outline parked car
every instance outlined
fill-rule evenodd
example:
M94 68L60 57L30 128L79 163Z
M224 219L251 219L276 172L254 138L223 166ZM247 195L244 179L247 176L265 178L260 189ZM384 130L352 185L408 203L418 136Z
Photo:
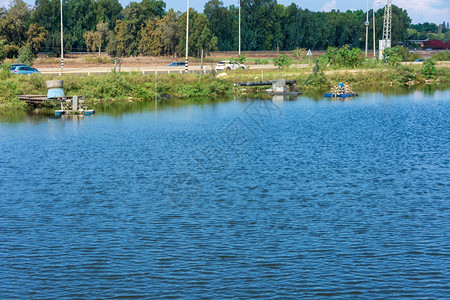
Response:
M425 60L422 58L420 59L416 59L415 62L422 62Z
M14 64L11 66L10 73L17 74L26 74L41 73L36 69L23 64Z
M217 65L215 69L216 71L233 70L241 69L245 69L245 65L237 62L225 61L220 61Z
M166 66L171 67L185 67L185 62L173 62L168 65Z

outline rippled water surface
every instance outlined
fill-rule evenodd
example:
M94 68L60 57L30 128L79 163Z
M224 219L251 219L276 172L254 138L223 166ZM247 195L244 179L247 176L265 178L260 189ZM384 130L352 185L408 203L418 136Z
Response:
M55 119L49 116L2 116L0 129L0 298L153 298L157 297L208 298L322 298L328 296L339 298L447 298L449 294L450 246L449 242L450 218L450 90L428 94L418 91L403 95L389 96L368 92L351 101L324 101L301 97L296 101L274 101L247 99L224 101L200 101L181 106L178 102L160 106L156 112L152 103L100 108L95 116L81 119Z

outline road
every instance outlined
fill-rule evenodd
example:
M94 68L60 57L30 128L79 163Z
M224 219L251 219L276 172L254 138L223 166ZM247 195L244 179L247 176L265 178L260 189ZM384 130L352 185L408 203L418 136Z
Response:
M151 66L135 66L131 67L123 66L121 68L121 72L141 72L144 74L157 72L166 73L183 73L186 69L183 67ZM78 74L86 74L108 73L113 72L113 66L109 65L109 66L81 67L67 67L63 69L63 73ZM41 73L46 74L58 74L61 72L61 68L38 68ZM252 69L277 69L273 64L268 64L266 65L252 65L246 66ZM189 68L189 72L194 72L198 73L201 69L200 65L190 65ZM204 72L211 72L214 67L210 65L204 65ZM307 64L298 66L301 67L308 66Z

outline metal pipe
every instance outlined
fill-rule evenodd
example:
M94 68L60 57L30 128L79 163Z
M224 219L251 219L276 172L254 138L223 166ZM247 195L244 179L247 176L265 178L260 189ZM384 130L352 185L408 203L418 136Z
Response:
M277 80L273 80L275 81L257 82L244 82L238 83L235 85L246 86L260 86L271 85L275 82L277 82ZM298 82L296 80L292 80L290 81L286 81L284 82L288 85L295 84Z

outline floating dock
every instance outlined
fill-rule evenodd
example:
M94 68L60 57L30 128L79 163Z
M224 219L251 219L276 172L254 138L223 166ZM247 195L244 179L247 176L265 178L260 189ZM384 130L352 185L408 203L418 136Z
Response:
M268 81L250 82L241 82L234 85L238 86L236 85L245 86L258 86L273 85L273 84L278 82L278 80L274 80L272 81ZM285 81L285 85L292 85L297 83L297 81L295 80L291 80L289 81Z
M285 91L287 92L280 91L282 92L272 91L268 91L267 93L268 95L277 96L281 95L292 96L297 96L303 94L300 92L291 92Z
M359 95L357 94L352 93L350 94L337 94L331 93L327 93L323 95L326 97L331 98L335 98L339 97L342 98L355 97Z
M61 97L49 98L45 95L18 95L17 98L21 101L28 102L26 103L33 104L41 104L53 102L59 102L72 101L73 97ZM78 96L78 99L83 101L84 99L82 96Z
M345 85L343 82L339 83L337 87L335 87L330 93L326 93L325 92L324 97L333 98L344 98L355 97L359 95L355 93L353 93L352 87L349 85Z
M268 90L267 89L267 94L273 96L296 96L301 94L301 92L293 91L288 91L288 86L295 85L296 81L295 80L287 81L283 79L278 80L254 82L243 82L235 84L235 86L261 86L272 85L272 89Z
M60 110L55 110L55 116L60 117L64 115L68 116L73 115L91 115L95 114L95 110L88 110L87 107L84 107L84 96L78 96L66 97L64 93L62 80L55 80L53 81L47 81L46 83L48 91L47 95L21 95L17 96L18 99L32 105L36 105L36 106L51 102L55 104L59 103L61 108Z

